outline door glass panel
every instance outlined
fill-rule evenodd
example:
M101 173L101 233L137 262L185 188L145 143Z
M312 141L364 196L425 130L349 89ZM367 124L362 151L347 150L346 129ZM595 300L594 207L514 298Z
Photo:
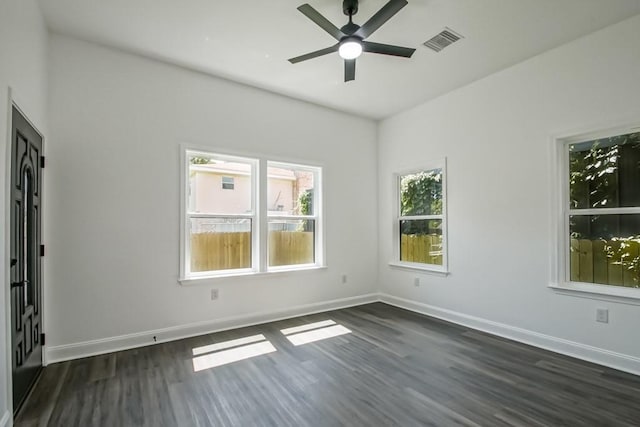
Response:
M23 190L22 195L23 199L22 224L23 229L22 231L23 265L22 278L24 282L23 290L24 294L24 304L25 308L34 304L33 288L34 280L32 267L34 263L33 255L35 250L34 246L33 207L33 188L32 175L29 169L25 169L23 177Z

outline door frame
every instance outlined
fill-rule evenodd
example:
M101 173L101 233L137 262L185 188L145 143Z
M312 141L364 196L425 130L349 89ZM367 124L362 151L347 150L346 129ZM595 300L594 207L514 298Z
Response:
M39 135L42 139L42 156L45 151L45 136L19 105L23 105L10 85L8 91L6 124L7 122L7 134L5 140L5 210L5 220L4 229L6 238L4 244L5 256L3 262L6 269L2 280L4 291L6 363L5 369L7 374L6 394L7 398L7 411L12 412L13 405L12 348L10 278L10 262L11 208L10 204L11 188L11 168L12 130L13 126L12 109L16 108ZM41 261L41 307L42 313L41 317L42 333L46 331L45 309L44 262ZM42 170L41 197L40 205L44 207L44 170ZM41 240L43 240L44 232L44 212L41 208ZM43 367L47 365L46 360L46 345L42 345L42 361Z

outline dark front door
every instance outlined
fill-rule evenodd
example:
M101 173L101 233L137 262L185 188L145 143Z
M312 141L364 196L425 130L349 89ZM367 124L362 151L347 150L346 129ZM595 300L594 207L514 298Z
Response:
M12 338L12 372L14 412L18 410L42 369L42 308L40 244L41 240L41 172L42 138L14 106L12 113L11 180L10 284L11 288L10 294Z

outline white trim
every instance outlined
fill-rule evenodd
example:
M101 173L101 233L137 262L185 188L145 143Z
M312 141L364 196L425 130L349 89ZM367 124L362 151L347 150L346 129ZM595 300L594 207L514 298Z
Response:
M203 279L216 278L226 278L238 276L243 276L257 274L257 271L250 268L240 268L236 269L228 269L211 271L207 271L191 273L187 278L181 278L177 281L182 284L188 283L191 281L195 281Z
M183 145L178 145L180 166L179 169L179 194L180 198L179 203L179 219L180 223L179 228L179 266L178 270L180 279L186 277L186 266L191 264L190 255L190 251L187 247L188 243L189 229L187 222L187 201L190 188L190 180L188 176L189 167L188 162L189 162L187 154L188 148Z
M570 278L570 236L569 217L579 215L626 214L635 214L640 213L640 207L604 208L570 209L569 204L568 156L569 150L569 145L610 136L621 135L638 131L638 123L627 122L568 133L552 135L550 142L550 156L553 169L551 176L549 192L555 195L552 199L550 217L550 229L552 233L550 244L550 284L547 286L559 294L578 297L604 300L619 303L635 305L640 298L640 289L590 283L572 282Z
M9 427L11 424L11 415L9 411L7 409L0 420L0 427Z
M557 293L569 296L576 297L599 300L630 305L640 305L640 293L637 288L631 288L616 286L603 285L587 283L572 282L569 284L559 285L551 282L548 287Z
M151 345L155 343L166 342L217 332L271 322L307 315L351 307L378 301L378 294L367 294L358 296L344 298L317 303L306 304L279 310L230 317L178 326L171 327L83 342L57 346L50 346L46 349L48 362L53 363ZM152 340L155 335L157 341Z
M187 212L188 219L195 218L220 218L224 219L228 218L233 219L253 219L255 215L249 214L223 214L211 213Z
M601 208L579 209L568 209L567 211L568 215L572 216L587 215L603 215L607 214L611 215L630 214L636 214L640 213L640 207L619 207L617 208Z
M253 184L257 195L254 199L258 205L253 207L257 210L258 219L257 226L257 230L252 241L253 266L256 266L257 272L263 272L267 271L268 261L268 193L268 161L264 158L259 158L258 173Z
M324 194L322 185L323 181L323 167L278 161L266 158L266 168L294 169L309 172L313 174L313 213L310 215L280 215L274 212L270 213L268 210L268 204L266 198L263 205L265 218L264 225L265 229L264 244L263 248L265 256L264 267L261 272L296 270L301 268L308 268L321 267L325 265L325 232L324 221L325 217L323 207ZM314 221L314 262L305 266L301 265L291 265L279 267L270 267L268 264L269 253L268 236L268 227L270 222L277 220L304 220L306 219ZM266 194L268 191L268 181L266 178L263 185Z
M2 226L4 227L5 235L4 243L5 257L0 262L3 262L5 267L2 279L2 292L4 292L4 306L2 307L5 324L5 366L1 368L6 373L5 390L7 409L13 407L12 386L12 348L11 313L10 279L10 233L11 203L9 203L11 191L11 161L12 157L11 153L12 113L12 88L8 86L7 111L7 117L1 119L6 120L7 126L7 133L5 136L5 166L4 170L5 176L5 198L4 202L5 210L5 222ZM6 420L6 412L1 419L3 419L2 427L4 427Z
M405 216L400 216L396 219L400 221L422 220L440 220L444 219L442 214L438 214L436 215L427 215Z
M235 176L249 176L250 173L243 171L237 171L231 170L212 167L213 168L209 168L199 165L191 165L190 171L194 171L219 175L223 177L229 178L233 178Z
M276 220L317 220L319 216L313 215L296 215L290 214L280 215L275 212L279 211L268 211L267 217L269 221Z
M229 146L237 145L232 141L228 141L228 146L209 146L201 143L192 143L185 141L178 144L179 148L182 152L186 151L199 152L206 154L216 153L228 157L263 159L271 159L270 162L281 163L285 163L295 165L303 165L303 167L315 167L324 169L326 163L293 157L288 157L260 151L248 151L228 149Z
M393 173L393 199L395 204L392 229L392 242L393 258L389 263L390 266L400 268L448 274L448 232L447 209L447 185L448 181L447 170L447 157L439 160L426 163L421 167L404 170ZM413 263L406 262L400 260L400 238L399 221L408 220L430 220L428 219L441 220L442 242L442 265ZM442 213L437 215L401 216L400 205L400 180L402 176L428 171L441 169L442 173Z
M529 345L640 376L640 358L595 347L480 318L383 293L378 293L344 298L318 303L307 304L275 311L231 317L179 326L65 345L46 348L48 362L53 363L146 346L154 344L153 337L157 337L157 343L172 341L200 335L265 323L377 302L381 302L401 308Z
M640 376L640 358L611 351L516 327L505 324L484 319L410 300L405 299L382 293L379 300L384 303L446 321L529 345L601 365Z
M392 261L387 264L393 268L410 270L415 271L420 271L426 273L434 274L444 276L448 276L449 272L443 268L439 266L430 264L414 263L397 261Z
M255 250L258 239L257 234L260 228L260 213L256 211L258 192L258 175L260 171L260 160L254 157L241 157L234 155L204 151L200 149L192 149L182 144L179 146L180 152L180 203L180 235L179 280L187 280L203 276L209 277L216 276L229 276L238 271L240 275L252 271L257 267ZM190 156L200 156L205 158L242 163L250 166L251 172L246 175L251 175L251 214L225 214L190 212L186 210L189 196L190 184L189 174L191 170L189 160ZM226 218L251 219L252 259L251 267L247 269L227 270L208 272L191 272L190 227L192 218Z
M297 265L281 267L273 267L267 271L259 272L247 269L241 270L221 270L219 274L212 274L199 276L193 276L187 279L179 279L178 281L182 286L203 285L209 285L214 284L216 280L223 279L228 279L236 277L245 278L255 277L260 278L268 277L295 272L307 272L323 270L327 270L328 266L320 266L313 264L304 264L302 265Z

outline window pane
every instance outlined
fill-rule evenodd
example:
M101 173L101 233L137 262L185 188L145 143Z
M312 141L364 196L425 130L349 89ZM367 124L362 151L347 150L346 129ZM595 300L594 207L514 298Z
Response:
M252 213L252 165L247 162L227 161L213 157L200 157L191 155L189 166L189 195L188 208L191 213L239 214Z
M629 214L625 215L570 216L570 280L581 282L630 287L639 287L640 236L640 214Z
M404 220L400 222L400 260L402 261L438 265L443 265L442 228L442 220Z
M223 176L222 179L222 189L233 190L234 188L234 178L232 177L227 177Z
M569 152L570 208L575 209L628 207L640 206L640 149L640 133L633 133L574 144L569 145Z
M268 251L269 255L269 266L279 266L305 264L311 264L315 262L315 220L271 220L269 223L269 247Z
M404 175L400 177L400 205L401 216L434 215L438 215L442 214L442 169L433 169L435 170L424 171L413 174Z
M251 219L225 218L191 218L190 242L191 272L197 272L247 268L251 268Z
M278 165L277 167L273 166L268 167L267 209L270 214L277 215L314 215L313 197L314 185L314 173L306 169L299 169Z

